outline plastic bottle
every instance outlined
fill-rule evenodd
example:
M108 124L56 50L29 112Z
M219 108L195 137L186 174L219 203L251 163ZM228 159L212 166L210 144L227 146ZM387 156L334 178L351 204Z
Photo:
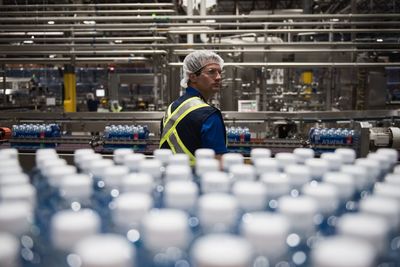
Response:
M232 193L237 200L239 207L243 213L257 211L262 211L266 209L267 205L267 189L265 185L261 182L257 181L242 180L235 183L232 188Z
M256 179L256 174L255 167L251 165L245 164L241 164L239 165L235 165L231 166L230 171L231 178L233 182L242 181L255 181Z
M1 231L0 236L0 244L2 244L2 248L0 254L0 266L5 267L20 267L21 263L19 257L20 245L19 247L18 239L12 235Z
M346 267L371 267L376 266L375 263L376 256L374 248L367 242L357 239L341 236L333 236L335 237L330 237L317 243L311 254L312 262L312 266L317 267L335 267L339 266Z
M201 195L198 201L198 207L197 214L200 221L200 225L203 233L228 232L232 233L236 231L237 223L239 218L239 214L238 205L236 198L231 195L227 194L219 193L210 193L208 194Z
M195 266L204 267L212 267L217 266L222 267L251 266L253 259L253 251L248 241L241 237L227 234L210 234L196 240L191 250Z
M144 266L165 267L174 266L178 263L189 265L188 247L192 237L190 231L188 223L188 217L183 211L171 209L162 209L160 210L154 209L143 218L142 226L143 242L145 250L139 254L147 256L143 259L142 259L139 265Z
M74 246L80 241L88 237L96 234L100 232L100 217L93 211L89 209L84 209L79 211L67 210L59 211L51 218L51 234L50 239L52 246L46 250L44 266L53 266L66 267L70 266L68 260L69 255L73 250Z
M275 266L279 263L283 265L285 262L289 266L288 246L286 241L289 234L290 227L290 223L287 218L277 213L263 212L252 212L244 215L241 222L241 233L250 243L253 246L256 256L253 266L257 266L256 263L268 263L261 266Z
M216 172L207 172L200 178L201 191L203 194L214 193L227 193L230 191L231 183L228 174L224 172L218 171L214 171Z
M230 167L234 165L239 165L244 163L244 156L238 153L227 153L222 155L222 160L221 158L222 163L222 167L224 171L228 172Z
M136 249L131 245L127 239L121 236L113 234L101 234L88 237L78 242L74 249L74 253L79 257L74 260L80 263L81 267L105 266L122 267L133 266L136 256Z

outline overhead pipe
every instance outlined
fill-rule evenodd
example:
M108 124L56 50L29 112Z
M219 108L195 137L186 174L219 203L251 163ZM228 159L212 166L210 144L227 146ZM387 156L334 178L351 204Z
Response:
M195 0L187 0L187 14L189 18L193 17L193 10L194 6L193 1ZM193 44L194 42L193 34L187 34L187 43L189 44ZM192 24L194 22L190 19L187 21L188 25Z
M200 5L200 16L206 16L206 0L201 0ZM200 39L202 42L203 43L207 43L208 41L207 35L202 33L201 35L200 33ZM206 21L200 21L200 24L204 24L208 22Z
M357 67L368 68L387 67L391 67L400 66L400 62L374 62L370 63L362 62L267 62L225 62L224 67L255 67L278 68L307 67L334 68L352 68ZM184 64L181 62L172 62L167 64L170 66L179 67Z
M0 38L0 42L15 42L27 40L35 42L67 42L71 41L82 42L88 42L92 43L99 42L106 42L118 40L127 41L165 41L168 39L165 37L155 37L151 36L147 37L143 37L139 36L135 37L120 37L116 36L118 37L67 37L63 38L58 37L52 38L33 38L35 39L29 38Z
M33 29L44 29L48 31L58 31L62 30L67 31L75 30L75 29L92 31L100 29L103 30L132 30L132 27L140 27L149 30L156 30L160 27L163 31L165 27L174 27L187 26L187 23L176 23L172 22L170 23L108 23L96 24L95 26L88 24L3 24L1 30L2 31L16 31L17 29L20 31L29 31ZM263 28L266 26L270 27L293 26L328 26L332 25L337 26L346 26L357 25L372 26L376 27L376 26L399 25L400 21L358 21L346 22L340 21L336 22L328 21L302 22L212 22L203 21L199 22L193 22L192 27L203 27L205 26L222 28L223 27L235 27L239 26L248 27L256 27Z
M308 19L312 20L317 19L349 19L353 20L362 19L399 19L400 14L396 13L392 13L388 14L309 14L311 15L305 14L300 15L298 14L291 14L279 15L275 14L269 15L218 15L196 16L184 16L180 15L168 16L88 16L66 17L19 17L7 18L1 17L0 22L18 22L22 23L27 22L49 22L47 21L61 22L72 21L70 22L89 21L94 21L98 22L103 21L147 21L162 22L163 20L172 21L186 21L191 20L196 21L200 21L208 19L217 20L236 20L240 21L245 20L258 20L269 21L273 20Z
M95 8L118 7L134 7L138 8L155 7L174 7L174 3L100 3L96 4L55 4L37 5L39 4L32 5L26 4L28 5L0 5L0 9L31 9L29 8L37 9L41 10L43 7L50 8L48 7L55 8L64 8L62 9L74 7L75 8L83 8L91 7Z
M173 14L177 11L170 9L145 9L141 10L129 9L125 9L123 10L54 10L50 11L44 10L40 10L39 13L28 11L0 11L1 16L12 16L17 15L32 16L36 16L40 15L40 16L52 14L72 15L79 14L132 14L130 15L137 14Z
M175 34L198 34L202 33L213 34L232 34L255 33L261 33L259 34L268 33L301 33L305 32L318 33L345 33L358 32L362 33L369 32L376 32L378 29L252 29L230 30L188 30L182 29L184 30L169 30L168 33ZM386 28L384 29L379 29L379 32L399 32L400 28Z

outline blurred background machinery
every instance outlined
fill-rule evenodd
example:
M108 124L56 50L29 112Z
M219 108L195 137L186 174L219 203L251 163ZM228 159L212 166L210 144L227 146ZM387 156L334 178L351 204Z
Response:
M0 55L0 90L1 128L28 123L58 123L62 133L60 137L81 135L83 139L104 137L106 127L124 125L133 131L135 126L146 126L155 145L158 137L159 121L166 106L183 92L180 86L182 59L194 49L211 49L220 54L225 61L223 89L211 102L224 112L231 143L250 138L252 147L256 142L265 147L265 140L297 140L295 146L308 145L310 128L346 128L345 132L357 130L359 122L369 121L372 147L395 144L381 141L383 135L397 139L390 127L397 127L397 110L400 98L399 21L399 3L395 1L319 1L315 0L293 1L245 1L229 0L145 1L141 3L122 1L107 1L87 2L39 0L26 2L3 0L0 5ZM379 126L390 130L378 131Z

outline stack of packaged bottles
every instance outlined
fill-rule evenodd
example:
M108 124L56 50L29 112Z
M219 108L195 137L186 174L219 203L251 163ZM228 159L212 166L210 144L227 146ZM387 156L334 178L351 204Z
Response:
M195 166L191 167L187 156L183 154L173 155L170 150L160 149L154 151L154 157L148 158L130 149L115 149L112 160L89 149L76 150L69 164L52 149L39 149L36 153L36 167L28 174L23 172L15 149L0 149L0 266L81 267L107 266L118 267L170 267L197 266L201 267L266 266L312 266L316 267L341 266L349 267L400 266L400 167L395 166L399 157L396 150L381 149L357 160L354 150L342 148L315 158L313 149L299 148L290 153L279 153L272 157L269 149L258 148L251 151L250 164L241 154L225 153L220 162L214 158L214 150L197 149Z

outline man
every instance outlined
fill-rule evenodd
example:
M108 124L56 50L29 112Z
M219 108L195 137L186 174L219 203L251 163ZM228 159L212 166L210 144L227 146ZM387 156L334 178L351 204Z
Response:
M162 124L162 132L160 144L160 148L170 148L174 153L184 153L188 155L192 166L195 162L194 152L197 148L210 148L214 150L218 159L227 152L225 127L221 113L218 109L207 104L214 94L220 91L222 79L221 74L224 61L220 56L213 52L204 50L191 52L184 60L183 67L184 77L181 82L181 86L187 89L185 94L173 102L168 108L164 116Z

